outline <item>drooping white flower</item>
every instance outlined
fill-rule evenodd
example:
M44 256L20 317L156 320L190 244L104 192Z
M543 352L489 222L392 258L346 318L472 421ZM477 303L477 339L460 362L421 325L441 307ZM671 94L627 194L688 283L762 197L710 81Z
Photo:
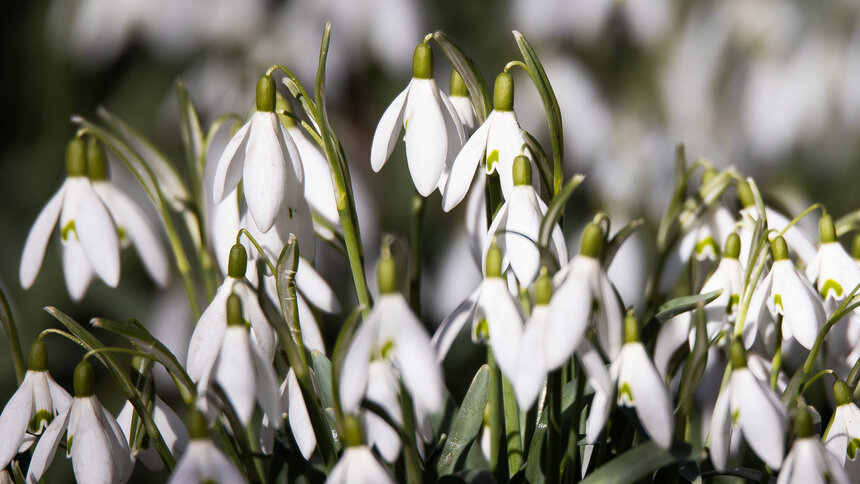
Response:
M788 256L788 250L785 239L778 236L772 242L774 261L770 271L755 290L749 308L749 315L743 329L744 346L749 349L755 341L757 334L765 334L766 325L780 314L783 316L782 327L783 340L793 338L807 349L812 348L819 331L825 320L825 312L818 294L805 277L800 275Z
M130 475L133 466L124 434L113 417L93 394L93 371L90 363L82 362L76 367L74 376L75 396L68 407L57 415L44 432L34 450L27 473L27 483L34 483L39 481L54 457L58 445L63 435L67 433L66 446L66 456L71 457L76 481L81 482L96 482L100 483L125 482Z
M333 469L325 482L329 484L394 484L394 480L376 458L371 450L365 445L347 447L343 452L338 462Z
M117 287L120 275L120 243L116 227L108 209L98 196L86 174L86 147L83 138L75 138L68 144L66 156L67 178L57 193L52 197L41 211L29 233L22 256L20 271L20 282L25 289L31 287L40 269L51 233L59 218L61 241L63 245L63 262L66 285L73 300L80 300L84 295L94 274L98 275L108 286Z
M430 46L422 43L417 46L413 58L413 77L407 87L391 103L381 118L375 132L371 149L371 167L377 172L382 168L392 153L402 126L405 131L406 159L417 192L426 197L436 189L445 167L450 143L456 143L461 147L465 140L465 133L459 116L445 94L439 90L433 78L433 55ZM451 135L451 131L456 132L456 140Z
M860 268L842 246L837 242L835 230L832 219L829 215L823 215L820 221L821 244L814 258L806 269L807 278L815 284L822 299L840 301L850 293L860 282Z
M673 402L668 389L647 354L643 345L639 340L637 323L634 316L628 315L625 319L625 343L610 368L610 372L617 389L617 401L619 405L633 408L646 432L658 445L667 450L671 445L674 427Z
M718 397L714 408L710 431L710 459L718 471L726 468L733 432L740 432L752 451L774 470L781 467L784 455L784 441L786 426L786 409L774 392L767 386L757 379L747 367L743 346L735 340L730 347L732 370L728 383Z
M513 176L513 164L515 156L522 155L532 158L531 151L525 148L526 142L513 109L513 80L509 73L503 72L496 79L494 95L494 109L480 127L471 136L453 162L443 195L443 210L449 211L461 202L467 194L478 167L483 160L487 175L498 171L502 193L505 199L509 198L514 185ZM537 167L532 166L532 184L536 183L538 179Z
M853 482L860 482L860 456L857 455L860 448L860 408L852 401L850 387L838 379L833 386L833 391L836 407L823 439L826 448L845 469Z
M596 323L596 330L600 344L609 358L614 360L620 351L622 343L622 311L614 288L608 278L599 258L601 247L603 243L603 232L598 224L589 224L583 233L580 251L554 278L557 288L550 303L549 333L556 336L547 342L546 357L551 369L558 368L566 362L582 338L592 317Z
M316 439L301 389L293 369L291 367L286 378L280 388L281 407L282 411L281 420L288 419L289 425L301 453L305 459L309 460L316 446ZM274 448L274 442L275 424L269 420L268 416L264 416L260 435L261 447L264 453L271 454Z
M795 429L797 436L788 455L785 460L778 476L777 484L847 484L851 481L841 463L824 446L812 426L812 418L809 411L804 405L798 409L795 419Z
M514 159L514 185L507 200L501 206L495 216L485 238L482 260L486 261L486 253L494 240L503 254L502 271L506 270L509 263L521 286L526 287L531 285L538 273L541 263L541 249L538 242L541 224L548 208L536 193L531 183L531 163L527 157L520 155ZM563 234L559 226L555 224L553 228L551 243L546 249L550 256L558 263L567 258L567 249Z
M231 139L220 158L214 174L213 187L213 200L216 204L224 200L242 179L244 197L259 229L266 233L274 224L277 216L283 210L301 211L299 207L306 204L304 197L304 173L298 149L275 113L275 81L270 75L260 77L257 88L257 109L250 119Z
M156 395L152 406L152 418L165 444L170 450L173 455L180 455L185 449L189 440L188 433L181 419L160 397ZM132 460L139 456L149 470L158 471L163 468L163 462L154 447L148 444L141 448L130 449ZM131 403L127 401L117 417L117 422L123 433L127 442L131 441L130 437L133 419L136 411Z
M452 69L450 80L449 100L454 109L458 114L466 134L470 135L476 127L476 117L474 108L471 102L466 84L456 69Z
M0 468L5 468L18 453L26 451L33 444L34 438L31 434L40 434L53 420L57 414L67 409L71 402L71 396L55 382L46 369L46 353L45 344L40 338L31 345L28 369L20 386L6 404L0 416Z
M206 419L198 410L192 409L189 416L189 431L191 439L186 450L182 455L169 479L168 484L202 484L210 482L218 482L224 484L238 484L246 482L241 474L227 458L211 441L208 434Z

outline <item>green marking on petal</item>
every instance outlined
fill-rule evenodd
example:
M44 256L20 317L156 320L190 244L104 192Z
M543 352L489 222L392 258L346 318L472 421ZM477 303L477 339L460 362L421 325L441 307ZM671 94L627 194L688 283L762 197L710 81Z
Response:
M832 279L828 279L822 286L820 291L821 297L826 299L828 293L832 290L834 293L836 298L842 297L843 293L843 289L840 284Z
M488 323L485 319L481 319L473 328L473 339L478 340L489 340L489 330Z
M737 409L733 410L731 416L733 425L737 425L739 418L739 411L740 410Z
M73 441L73 435L69 435L67 440L66 453L67 458L71 456L72 447Z
M780 313L784 313L784 309L782 301L781 296L780 294L775 294L774 297L774 303L775 307L778 306Z
M695 251L697 255L703 255L706 249L710 248L714 256L719 256L720 252L720 249L718 245L712 237L708 235L708 237L698 242L695 247Z
M493 149L488 155L486 159L486 170L487 174L492 174L496 168L496 164L498 164L499 154L498 150Z
M61 230L61 238L64 242L68 240L68 237L70 232L75 234L75 238L77 239L76 229L74 220L70 220Z
M41 424L44 420L46 426L50 424L54 417L53 412L43 409L37 411L33 418L29 421L29 428L33 433L37 433L41 431Z
M619 403L624 403L633 404L634 402L632 391L628 383L624 382L621 386L619 390L618 399Z
M729 314L733 313L735 309L739 302L739 295L737 294L731 294L730 297L728 305L726 307L726 313Z
M387 359L391 354L394 349L394 342L390 339L386 341L382 345L379 350L379 354L382 359Z
M851 460L855 459L858 449L860 449L860 438L855 438L848 442L847 448L847 452L848 456Z

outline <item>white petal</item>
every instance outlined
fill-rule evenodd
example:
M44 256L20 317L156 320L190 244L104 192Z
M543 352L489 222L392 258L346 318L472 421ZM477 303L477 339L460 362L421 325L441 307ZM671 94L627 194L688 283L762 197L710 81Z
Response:
M771 271L765 277L759 285L754 289L743 330L743 341L745 349L750 349L753 345L760 330L759 327L764 325L771 320L771 316L767 306L767 301L770 296L773 283L773 272Z
M453 162L447 184L445 188L442 203L444 211L449 211L461 202L467 193L478 166L486 149L487 139L494 115L495 110L475 133L471 136Z
M56 417L44 432L38 442L34 450L27 473L27 480L28 484L34 483L40 480L47 468L53 460L57 447L69 423L72 406L70 405Z
M474 129L476 122L474 111L471 101L467 96L450 96L449 99L450 103L456 111L462 124L464 131L469 132Z
M312 305L328 313L339 313L341 309L337 296L328 284L306 258L300 256L298 268L296 274L296 284L298 288Z
M274 225L275 219L285 198L285 188L287 184L287 154L282 150L280 136L280 121L274 113L266 113L256 112L251 120L243 172L243 192L250 211L260 230L266 232Z
M812 347L825 318L823 307L816 293L800 275L788 259L774 262L773 269L773 297L780 296L782 304L781 311L784 315L783 324L787 326L796 340L808 349Z
M275 333L259 304L259 300L255 290L247 284L244 280L240 280L233 286L233 290L239 297L242 303L243 315L250 324L252 332L253 339L256 345L269 362L273 360L276 347Z
M153 419L160 432L165 443L175 455L184 450L189 440L188 432L182 420L160 397L156 396L153 414Z
M119 214L117 218L132 240L144 266L149 274L160 287L164 288L169 281L170 267L165 249L157 233L140 208L126 195L117 189L113 189L113 213Z
M299 152L302 162L305 177L304 194L311 208L320 215L330 224L335 226L339 226L339 215L337 209L335 197L335 190L332 180L332 174L328 163L317 144L310 142L299 128L295 127L288 130Z
M201 316L192 334L188 350L186 367L189 375L194 382L200 381L202 375L212 367L220 350L226 327L226 300L232 292L232 283L227 283L220 286L212 301Z
M250 343L247 330L241 327L228 327L225 332L221 348L221 352L215 370L215 379L221 386L243 425L248 426L253 412L255 397L257 391L254 364L252 360ZM240 432L240 429L232 429L236 432Z
M316 445L316 439L305 403L298 382L292 369L290 369L287 376L287 397L289 402L288 407L289 421L291 430L302 454L305 459L309 460Z
M623 314L615 290L602 267L598 267L595 272L597 277L597 286L591 288L598 302L596 323L598 336L604 350L610 359L615 358L620 350L622 343L622 334Z
M540 251L537 242L543 215L540 211L537 201L537 196L532 186L518 186L512 188L507 223L505 228L506 250L510 258L512 268L522 286L529 286L534 280L540 267Z
M596 443L613 407L613 402L612 398L614 390L611 376L607 370L602 358L595 348L587 340L582 340L576 349L576 353L584 369L589 383L595 391L586 423L586 441Z
M3 437L0 441L0 469L5 468L17 453L30 422L33 405L33 372L27 371L23 382L6 404L0 416L0 433Z
M71 239L63 246L63 266L66 283L71 298L75 301L80 301L84 296L93 276L93 271L81 244L77 240Z
M518 307L508 292L504 280L500 278L485 279L478 306L479 310L486 319L488 326L490 341L495 359L504 375L510 379L516 375L516 368L523 321Z
M732 422L731 407L731 386L727 386L719 395L714 408L710 429L710 443L709 447L711 460L717 470L724 470L727 463L731 441Z
M410 84L409 93L404 111L405 138L407 161L413 181L418 192L425 197L434 191L445 164L448 148L447 132L441 107L437 101L435 80L430 79L413 79Z
M481 258L481 273L486 275L486 263L488 251L494 241L502 254L502 259L500 269L501 273L505 272L510 262L510 256L507 249L507 239L504 234L508 221L510 203L504 201L494 216L486 233L483 237Z
M765 387L760 381L755 378L749 370L743 368L734 371L731 377L732 395L731 404L732 412L738 411L740 425L745 439L755 453L767 464L774 469L778 469L781 465L784 455L785 411L774 395L769 395L770 389Z
M413 397L415 405L425 409L430 413L438 413L443 407L443 386L441 370L431 346L429 337L424 327L412 312L402 295L381 296L391 301L391 306L386 313L387 317L397 317L389 322L396 327L394 336L397 355L397 363L404 384L409 392Z
M210 443L211 449L207 454L208 460L207 465L204 469L207 479L204 480L216 481L222 484L237 484L244 483L245 480L240 473L220 450Z
M498 172L503 198L509 199L513 186L513 164L514 158L522 153L532 159L528 150L522 150L525 142L515 115L513 111L499 112L488 135L486 153L488 174L492 172L491 160L496 157L497 163L495 168ZM539 176L532 160L532 177L533 185L538 182Z
M787 229L784 235L783 235L788 246L805 262L813 260L816 254L815 247L805 233L796 225ZM781 231L785 229L790 222L785 216L768 207L765 207L768 225L769 229L775 229Z
M549 326L544 344L545 356L549 370L560 368L570 357L582 338L590 318L593 297L584 275L574 266L567 278L557 289L550 302Z
M547 371L543 358L537 357L541 352L543 342L546 337L549 308L545 305L536 305L524 327L518 358L517 371L511 380L519 406L523 409L529 409L535 401L544 385Z
M674 427L673 408L672 399L661 377L657 372L646 353L644 347L641 343L626 343L621 351L627 352L623 361L624 366L621 370L622 380L618 381L619 387L625 383L629 385L636 411L640 421L648 434L657 444L667 450L671 445Z
M250 353L252 357L255 369L256 379L256 391L257 399L266 416L274 424L275 428L281 428L283 423L282 415L283 411L281 404L280 393L273 367L270 360L265 359L263 355L252 345L249 345Z
M30 288L35 280L43 261L49 239L59 216L64 200L67 183L64 183L61 187L50 199L38 215L27 237L22 255L19 275L22 287L26 289Z
M96 415L99 420L99 428L104 434L109 446L111 454L110 459L113 465L114 473L118 481L125 482L130 475L134 464L131 459L127 441L122 430L111 413L101 405L101 403L93 396L91 400L96 411Z
M119 281L120 273L120 247L116 227L110 214L93 189L90 183L86 181L75 190L77 201L75 213L75 226L77 235L91 265L96 274L109 286L116 287Z
M216 205L224 200L225 197L231 193L238 184L241 178L246 156L245 154L247 146L251 121L249 121L242 126L232 137L220 157L215 170L212 190L213 196L213 201Z
M318 326L318 322L312 310L303 297L300 292L296 298L298 309L299 319L299 323L302 333L302 339L305 348L311 351L318 351L324 354L326 353L323 337Z
M392 101L381 118L374 134L371 149L371 166L375 172L379 171L388 159L399 137L403 124L404 107L411 84Z
M55 410L59 412L67 408L71 404L72 398L67 391L54 381L48 372L45 372L45 376L49 386L51 397Z
M344 358L340 373L340 393L341 401L344 411L351 413L357 412L368 381L367 371L378 328L378 312L372 310L367 319L359 326L354 335L351 343Z
M654 360L655 366L661 376L667 376L668 365L675 352L688 340L691 324L691 315L688 311L677 315L662 324L658 333L656 343L654 349Z
M463 328L466 323L472 321L476 307L475 305L480 291L480 285L479 288L475 291L452 312L439 326L431 339L431 344L440 362L444 360L451 346Z
M368 382L366 399L380 406L398 425L402 425L402 419L399 398L400 383L395 371L389 362L383 360L379 360L371 363L368 369ZM392 463L396 460L402 445L399 435L385 420L373 413L366 410L362 412L369 447L376 446L384 460Z

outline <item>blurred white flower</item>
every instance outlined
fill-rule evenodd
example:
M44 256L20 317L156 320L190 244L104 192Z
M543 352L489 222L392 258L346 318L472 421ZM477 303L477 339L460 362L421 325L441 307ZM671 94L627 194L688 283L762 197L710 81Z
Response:
M152 418L162 437L164 443L174 455L183 453L189 441L188 433L183 422L179 417L160 397L156 395L152 406ZM156 449L145 440L145 447L130 449L132 459L139 456L149 470L156 471L161 470L164 465ZM131 440L131 432L133 419L136 411L131 403L127 401L117 417L117 422L123 433L127 442Z
M836 457L837 461L844 467L853 482L860 480L860 459L856 453L860 447L860 408L852 401L850 388L842 380L837 380L833 386L833 390L836 406L833 415L823 438L824 444L827 450Z
M196 410L192 409L189 418L189 431L191 439L186 450L182 455L169 479L168 484L203 484L209 482L217 482L225 484L240 484L246 482L242 475L219 449L209 439L206 421L205 417Z
M365 445L347 447L343 452L338 462L333 469L325 482L329 484L372 484L391 484L395 482L383 466L379 463L371 450Z
M779 473L777 484L796 484L819 483L847 484L851 481L846 473L842 463L827 450L812 427L812 418L809 411L804 405L797 409L795 420L795 429L797 436L788 455L785 460Z

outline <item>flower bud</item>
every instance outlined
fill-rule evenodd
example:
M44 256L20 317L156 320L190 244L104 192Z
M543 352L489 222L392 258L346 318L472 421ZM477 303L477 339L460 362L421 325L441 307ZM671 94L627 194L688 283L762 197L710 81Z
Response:
M725 244L723 254L724 257L732 259L738 259L740 252L741 242L739 237L737 233L731 233L727 238Z
M513 88L513 78L508 72L502 72L496 78L494 86L494 110L502 112L508 112L513 110L514 93Z
M638 323L635 316L630 309L625 316L624 323L624 339L625 343L633 343L639 341L639 332Z
M240 298L234 293L227 298L227 322L228 326L239 326L244 325L244 320L242 310L242 304Z
M413 78L418 79L432 79L434 67L432 50L429 45L422 43L415 48L413 56Z
M834 224L830 215L824 214L821 218L819 222L819 228L821 240L822 243L831 243L836 241L836 232Z
M771 242L773 257L774 261L776 261L788 259L788 249L785 241L783 237L778 236Z
M852 393L850 387L843 381L837 378L833 385L833 393L836 406L844 405L852 402Z
M363 439L361 426L358 420L353 415L348 415L344 418L342 436L342 441L346 447L354 447L362 445Z
M450 96L455 97L468 97L468 90L466 85L463 79L456 69L452 69L451 73L450 82Z
M40 337L33 342L30 348L28 362L28 370L36 372L46 371L47 355L46 345Z
M755 198L751 188L748 182L744 181L739 181L737 188L737 194L740 202L743 208L755 206Z
M549 275L546 267L541 267L539 275L535 283L535 305L548 305L552 297L554 288L553 289L552 279Z
M739 340L735 339L732 343L730 349L730 359L733 369L738 369L747 367L746 356L744 348Z
M604 239L603 231L601 227L598 223L590 223L585 229L581 238L580 253L582 255L594 258L598 258L600 255Z
M188 418L188 427L190 438L193 440L209 439L208 424L205 417L200 410L193 406L189 411Z
M244 277L247 269L247 253L245 247L241 244L237 243L231 247L228 263L228 276L236 279L240 279Z
M395 260L390 253L382 255L377 264L377 280L379 289L381 294L390 294L398 292L398 282L397 265Z
M293 111L290 102L283 96L278 93L276 100L276 111L281 122L286 128L291 128L297 125L295 119L290 116L280 113L286 112L293 113Z
M86 361L81 361L76 367L74 373L73 382L75 397L80 398L88 397L93 395L94 380L93 369L91 365Z
M86 144L83 138L79 137L75 137L68 143L66 151L66 168L67 176L71 177L82 176L86 175Z
M486 278L501 277L502 254L494 240L487 252L486 261Z
M532 182L532 173L530 160L525 155L519 155L514 158L512 173L514 186L529 186Z
M815 432L813 426L811 414L804 404L797 408L797 413L794 422L795 432L798 438L805 438L813 436Z
M274 78L267 74L260 77L257 84L256 93L256 105L257 111L266 112L274 112L276 103L276 86Z
M108 179L108 165L105 151L100 141L95 136L90 136L87 142L86 156L87 172L88 177L93 181L100 181Z

